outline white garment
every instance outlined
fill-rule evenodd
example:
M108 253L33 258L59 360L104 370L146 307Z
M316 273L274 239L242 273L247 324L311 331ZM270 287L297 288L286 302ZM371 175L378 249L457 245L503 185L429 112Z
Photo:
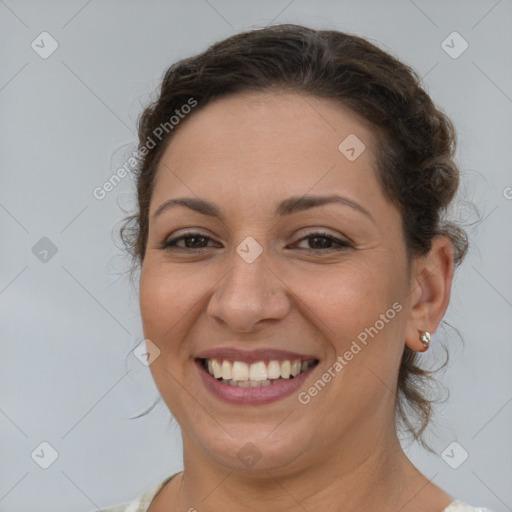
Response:
M443 512L492 512L486 508L475 508L470 506L459 500L455 500L446 508L445 508Z

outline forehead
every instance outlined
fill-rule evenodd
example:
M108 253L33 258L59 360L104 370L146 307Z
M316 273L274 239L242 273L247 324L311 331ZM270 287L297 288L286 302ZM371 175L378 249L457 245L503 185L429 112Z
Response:
M342 193L362 202L384 200L376 179L376 163L375 158L376 136L369 124L350 110L334 100L287 92L245 92L216 99L184 120L174 134L159 163L153 194L151 212L170 196L195 195L221 201L237 208L245 207L249 204L275 203L284 196L312 193Z

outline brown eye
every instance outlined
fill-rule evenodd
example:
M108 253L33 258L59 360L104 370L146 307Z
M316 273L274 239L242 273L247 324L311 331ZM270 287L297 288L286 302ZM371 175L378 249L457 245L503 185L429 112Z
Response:
M320 252L328 252L339 251L353 246L349 242L338 239L326 233L312 233L307 236L302 238L299 242L308 241L309 247L303 247L298 249L302 251L319 253ZM208 242L213 239L200 233L191 232L177 237L166 240L157 247L163 249L171 250L175 249L180 250L191 250L191 251L208 248ZM183 241L184 245L179 243Z
M327 252L343 250L345 248L352 247L352 245L346 241L340 240L326 233L312 233L307 236L302 238L299 242L305 241L309 241L309 247L305 248L300 248L298 249L313 252Z
M209 237L199 233L195 233L191 232L175 238L169 239L165 241L158 246L161 249L169 249L173 248L182 249L189 249L191 250L207 248L207 243L212 239ZM184 245L179 245L180 241L184 241Z

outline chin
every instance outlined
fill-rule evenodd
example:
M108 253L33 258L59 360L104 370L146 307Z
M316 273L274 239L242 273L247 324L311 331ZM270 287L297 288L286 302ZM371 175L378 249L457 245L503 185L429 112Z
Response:
M249 426L238 425L234 427L229 425L224 425L225 430L217 424L213 433L210 427L205 431L189 433L192 435L184 436L190 442L198 443L202 451L217 464L226 468L231 471L242 472L252 472L256 477L259 472L268 479L268 471L278 470L285 467L290 468L298 464L298 461L305 452L305 435L300 434L297 428L287 429L277 426L284 418L280 418L273 426L257 424Z

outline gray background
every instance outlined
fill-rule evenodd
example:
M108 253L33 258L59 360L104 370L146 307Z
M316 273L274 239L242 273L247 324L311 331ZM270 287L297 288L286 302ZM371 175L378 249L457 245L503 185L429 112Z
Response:
M286 22L344 30L370 38L418 70L428 91L455 123L459 137L459 161L465 178L457 215L467 222L482 221L469 227L473 247L456 277L446 320L459 329L465 344L449 326L437 331L428 358L441 359L441 343L448 345L453 356L443 379L451 394L440 408L428 438L438 455L431 455L411 444L403 444L417 468L456 498L500 512L512 509L510 424L512 415L511 371L512 282L510 278L512 193L511 152L512 86L510 61L512 8L511 0L453 1L284 1L241 2L233 0L149 1L26 1L0 0L0 103L1 107L0 268L0 512L86 511L129 500L181 468L180 432L162 402L143 419L128 420L151 405L158 394L148 369L130 351L143 340L136 292L125 273L129 263L112 239L126 209L133 207L133 178L128 177L101 201L91 195L128 159L134 147L136 118L171 62L199 51L215 41L245 29ZM457 59L447 54L440 43L456 30L470 46ZM30 45L45 30L60 46L45 60ZM50 449L38 446L45 440L59 456L46 470L35 464L50 456ZM445 456L442 451L455 440L459 444ZM457 469L449 467L463 460L464 450L470 455ZM47 237L58 250L54 255L48 249ZM462 41L448 43L460 51Z

